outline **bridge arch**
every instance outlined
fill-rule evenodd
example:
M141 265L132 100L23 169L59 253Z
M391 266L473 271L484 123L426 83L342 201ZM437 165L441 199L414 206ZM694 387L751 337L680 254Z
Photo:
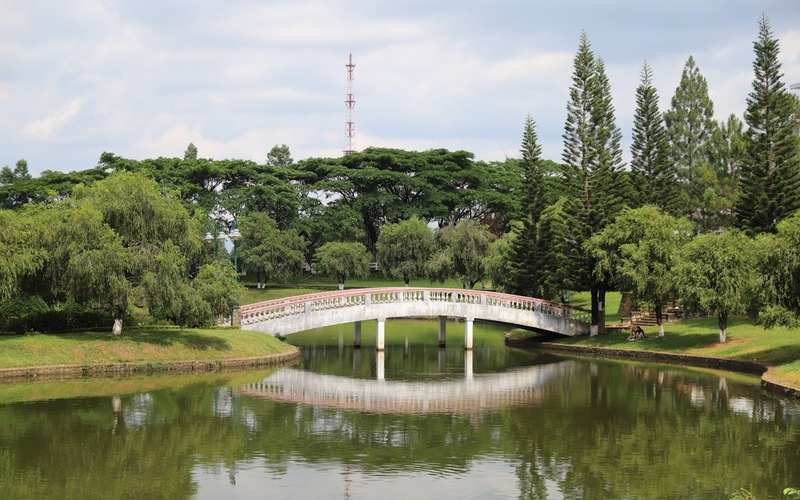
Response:
M587 310L534 298L482 290L397 287L383 288L354 289L296 296L251 304L240 307L241 329L284 335L321 327L347 323L355 323L355 343L360 346L360 321L373 320L378 321L377 350L383 350L384 324L388 318L440 317L440 344L444 343L443 318L452 317L463 318L465 325L465 348L472 349L472 324L476 319L547 331L569 336L588 334L591 315Z

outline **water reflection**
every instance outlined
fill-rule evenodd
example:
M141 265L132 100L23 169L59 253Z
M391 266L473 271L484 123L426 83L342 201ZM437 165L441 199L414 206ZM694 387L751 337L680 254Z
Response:
M371 380L318 373L292 368L288 368L267 377L260 382L239 388L238 393L242 395L265 397L276 401L300 403L320 407L380 413L417 413L474 411L534 403L540 399L544 390L549 384L573 370L574 361L565 361L516 369L507 372L474 375L472 369L473 352L465 352L465 377L461 380L426 381L385 381L382 365L385 353L377 352L378 380Z
M372 349L339 349L336 337L331 348L308 348L298 366L277 371L126 379L57 381L0 385L0 498L250 498L255 497L382 498L729 498L736 489L744 486L761 498L780 498L782 488L800 484L800 413L797 402L763 394L754 379L733 374L636 363L552 356L508 349L479 339L473 352L397 342L380 358Z

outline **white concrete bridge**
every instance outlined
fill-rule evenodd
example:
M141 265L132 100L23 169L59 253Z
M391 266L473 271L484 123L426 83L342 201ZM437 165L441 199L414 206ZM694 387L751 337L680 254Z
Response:
M589 333L591 313L587 310L534 298L479 290L399 287L389 288L355 289L296 296L241 306L239 313L242 329L283 335L332 325L354 323L354 346L361 347L361 321L377 320L376 348L380 351L384 351L385 323L387 318L435 317L439 318L439 344L445 345L446 318L450 317L463 318L465 327L465 349L472 349L473 322L477 319L572 336Z

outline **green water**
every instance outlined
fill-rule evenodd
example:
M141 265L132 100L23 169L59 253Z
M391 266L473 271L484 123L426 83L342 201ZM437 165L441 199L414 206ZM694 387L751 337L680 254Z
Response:
M779 498L784 487L800 485L800 404L762 393L754 377L669 366L565 357L504 347L501 328L476 325L474 353L464 353L462 324L448 323L448 347L439 350L435 322L389 321L386 334L387 346L382 356L374 352L374 331L365 323L362 350L353 350L351 325L292 335L288 340L304 347L302 361L283 369L191 375L10 383L0 384L0 498L417 498L535 498L728 499L738 488L747 488L760 499Z

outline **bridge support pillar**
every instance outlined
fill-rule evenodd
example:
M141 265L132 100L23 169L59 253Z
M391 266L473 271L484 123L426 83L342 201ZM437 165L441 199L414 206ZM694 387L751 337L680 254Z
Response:
M465 350L465 356L464 360L465 366L465 379L468 381L472 381L474 377L473 376L473 350Z
M474 318L465 318L465 340L464 342L466 350L472 350L473 346L473 328Z
M385 357L384 351L378 351L376 354L376 370L377 380L381 381L385 380L385 362L384 355Z
M354 337L353 348L361 348L361 338L362 328L361 321L355 321L354 324Z
M378 351L384 351L385 345L385 318L377 318L376 347Z
M446 346L446 334L447 316L438 316L438 339L439 347L442 348Z

